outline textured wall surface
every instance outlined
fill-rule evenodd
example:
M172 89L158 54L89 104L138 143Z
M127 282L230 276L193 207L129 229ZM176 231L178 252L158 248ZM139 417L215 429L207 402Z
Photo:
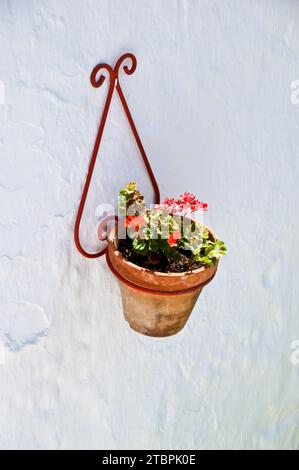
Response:
M299 135L299 105L290 103L291 82L299 78L299 3L294 0L217 0L49 0L0 0L0 158L0 339L4 345L0 360L0 448L50 448L153 449L204 448L299 448L299 365L291 364L291 343L299 337L298 293ZM106 91L93 89L88 82L93 65L103 61L113 64L120 54L129 51L135 53L139 62L135 75L122 77L123 88L164 197L191 190L210 204L206 221L227 244L229 252L212 284L205 289L184 331L169 339L151 339L132 332L123 319L118 286L102 260L82 259L73 246L74 219ZM117 97L114 97L81 234L86 247L95 248L95 208L100 202L115 203L117 190L128 180L135 179L151 198L151 189Z

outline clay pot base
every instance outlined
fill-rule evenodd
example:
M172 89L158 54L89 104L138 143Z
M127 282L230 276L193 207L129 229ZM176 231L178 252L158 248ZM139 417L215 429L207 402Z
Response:
M155 337L165 337L173 335L179 332L185 325L191 313L202 288L201 286L195 291L177 296L173 295L169 296L153 294L148 292L142 292L126 285L118 280L121 293L124 316L133 330L144 335Z

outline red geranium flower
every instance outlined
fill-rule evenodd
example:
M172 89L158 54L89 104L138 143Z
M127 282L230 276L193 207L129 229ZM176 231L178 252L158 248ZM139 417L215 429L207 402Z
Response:
M207 203L199 201L194 194L187 192L183 193L185 194L180 195L177 199L171 198L167 198L157 207L165 210L169 213L182 215L199 210L207 211L208 206Z
M125 220L125 227L129 229L130 229L133 227L134 227L134 231L138 232L140 228L140 226L144 226L146 223L146 222L143 215L139 216L127 216Z
M124 220L124 224L126 228L127 228L129 224L134 217L132 216L127 216Z
M167 241L169 246L172 247L177 246L177 240L181 238L181 234L179 230L178 230L170 234L170 235Z

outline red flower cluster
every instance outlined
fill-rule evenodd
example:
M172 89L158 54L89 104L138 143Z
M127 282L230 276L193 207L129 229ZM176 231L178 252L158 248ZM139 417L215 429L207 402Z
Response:
M178 230L170 234L170 235L167 241L168 245L171 247L177 246L177 240L181 238L181 232Z
M208 206L207 203L202 202L198 200L194 194L187 192L183 193L185 194L180 195L177 199L171 198L166 198L158 207L170 213L177 214L184 214L192 212L199 210L207 211Z
M127 216L125 219L124 224L125 222L125 227L129 229L133 227L134 229L134 231L139 232L140 227L144 226L146 223L144 216Z

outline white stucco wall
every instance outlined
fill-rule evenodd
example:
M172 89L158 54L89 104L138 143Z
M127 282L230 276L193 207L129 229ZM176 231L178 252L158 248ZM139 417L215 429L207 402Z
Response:
M299 366L291 363L291 343L299 337L298 293L299 135L299 106L290 102L291 83L299 78L299 3L294 0L217 0L80 0L0 1L0 76L1 84L0 111L0 338L5 347L0 352L0 448L89 448L112 449L276 448L293 449L299 447ZM123 319L118 286L102 260L86 260L77 253L73 241L74 220L106 90L94 90L89 83L90 72L98 62L112 63L127 50L137 55L138 67L133 77L123 76L123 88L164 197L191 190L210 204L206 221L228 245L228 252L213 283L205 289L185 329L175 337L156 340L133 333ZM115 203L117 190L128 180L133 179L150 194L150 188L128 127L116 96L111 109L82 232L87 247L96 248L94 207L101 202Z

